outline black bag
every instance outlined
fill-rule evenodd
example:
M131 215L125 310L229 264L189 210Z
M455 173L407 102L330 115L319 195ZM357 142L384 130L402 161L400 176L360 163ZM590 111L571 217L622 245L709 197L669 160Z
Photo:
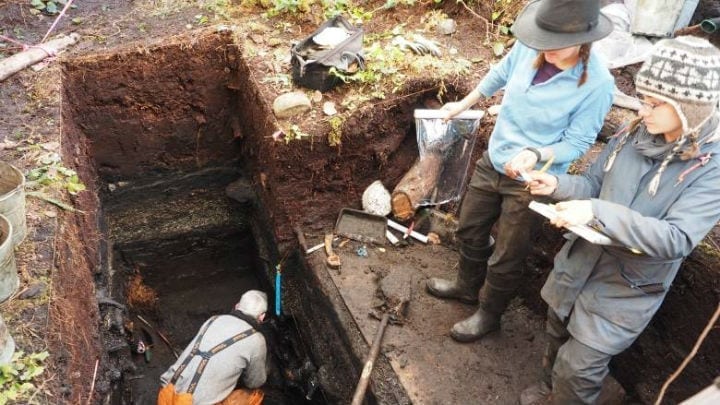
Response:
M294 82L298 85L324 92L336 86L342 80L328 72L333 67L345 74L351 74L360 69L364 69L365 65L362 53L362 47L364 31L359 27L355 27L344 18L339 15L322 24L315 32L291 48L292 77ZM314 38L330 27L342 29L349 34L346 39L330 48L317 43Z

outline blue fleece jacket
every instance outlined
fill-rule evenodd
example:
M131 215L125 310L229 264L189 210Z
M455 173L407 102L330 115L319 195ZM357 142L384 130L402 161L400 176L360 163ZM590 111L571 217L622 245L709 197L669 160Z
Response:
M578 83L583 67L582 63L559 73L544 83L531 85L537 70L532 65L539 52L517 42L512 49L497 65L493 66L474 91L478 91L483 97L489 97L501 88L505 88L502 104L488 147L490 158L496 170L504 174L504 164L526 147L552 147L556 158L548 171L555 174L565 173L572 161L582 156L594 142L613 101L614 80L604 63L592 52L588 62L587 81L578 88Z

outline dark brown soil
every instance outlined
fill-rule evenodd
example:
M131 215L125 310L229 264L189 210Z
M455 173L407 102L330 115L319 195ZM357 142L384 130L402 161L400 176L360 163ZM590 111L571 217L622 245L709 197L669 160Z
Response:
M55 32L79 31L84 38L68 55L37 72L26 68L0 85L0 140L20 141L22 146L58 141L65 166L77 169L88 190L68 199L62 191L48 191L86 212L82 215L59 210L35 199L28 199L28 239L16 252L23 290L45 281L48 291L28 300L13 299L1 307L20 348L28 352L50 350L50 369L38 395L40 403L78 403L103 398L118 379L101 336L103 321L96 297L103 294L104 259L112 248L104 234L101 199L110 184L140 177L167 175L232 164L241 156L263 207L258 214L266 228L252 230L275 243L276 249L263 252L273 262L298 248L294 229L299 227L312 246L330 230L341 207L359 207L360 194L376 178L388 186L395 185L417 156L411 110L434 103L441 83L425 77L412 77L397 93L357 108L343 126L342 145L334 148L326 142L329 125L311 114L296 120L312 140L275 143L270 136L280 125L269 106L280 91L259 78L289 67L272 59L276 46L248 42L249 23L255 19L251 11L232 7L229 20L241 27L238 35L215 33L213 29L185 30L197 14L208 10L179 5L174 10L145 2L87 1L69 15L84 20L77 28L66 17ZM544 306L537 294L560 244L559 232L547 226L534 249L529 280L504 323L502 334L473 346L454 345L445 334L452 322L469 314L470 308L431 300L420 293L425 277L451 274L454 254L446 248L415 246L386 255L372 251L373 267L355 255L351 245L341 251L347 264L340 273L327 273L320 255L296 259L301 270L288 275L289 310L321 313L317 319L299 315L297 321L313 353L333 354L338 340L353 350L329 359L314 359L331 373L359 376L361 358L378 322L366 317L377 277L387 274L383 266L407 267L413 274L414 299L405 327L391 326L372 389L378 399L395 398L386 402L501 403L512 401L520 388L532 381L539 367ZM717 233L688 260L659 315L635 345L613 362L613 372L635 400L651 403L661 384L688 352L719 298ZM454 1L439 6L458 21L461 34L443 40L468 57L484 59L468 77L447 77L445 101L466 95L493 59L484 43L485 25ZM689 367L672 386L668 395L674 403L698 391L720 373L720 340L715 329ZM44 34L52 19L29 14L27 1L11 1L0 4L0 32L35 44ZM419 5L377 14L365 27L367 32L383 32L403 22L415 27L431 5ZM317 14L276 18L270 24L291 21L278 36L282 45L311 33L322 18ZM12 147L1 156L26 171L36 166L32 149ZM331 402L344 402L356 378L341 381L325 378ZM622 90L632 95L633 66L614 72ZM323 96L339 105L352 88L346 85ZM488 137L494 120L486 117L479 137ZM717 2L705 2L698 13L710 13ZM489 8L482 2L475 11L487 16ZM339 326L358 325L352 331L338 330ZM91 394L88 381L97 381ZM432 400L424 392L433 387Z

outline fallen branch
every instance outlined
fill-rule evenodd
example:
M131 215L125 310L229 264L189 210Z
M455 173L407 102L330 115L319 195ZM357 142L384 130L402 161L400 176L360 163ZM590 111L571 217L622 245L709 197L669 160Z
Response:
M27 192L26 195L32 197L37 198L44 201L57 206L62 209L68 211L76 213L85 214L85 212L77 209L69 205L51 197L44 193L40 192Z
M486 29L487 29L489 28L487 27L492 25L489 20L482 16L477 13L472 9L462 0L458 0L457 2L459 3L468 11L474 16L484 21L486 25Z
M705 328L698 338L692 350L677 369L667 380L663 385L656 401L654 405L660 405L664 397L666 391L669 386L682 372L696 354L702 343L720 316L720 302L718 306Z
M24 50L0 61L0 81L4 80L13 74L25 68L41 61L47 57L56 55L60 51L76 43L79 38L79 34L73 33L68 36L57 38L40 45L31 46Z

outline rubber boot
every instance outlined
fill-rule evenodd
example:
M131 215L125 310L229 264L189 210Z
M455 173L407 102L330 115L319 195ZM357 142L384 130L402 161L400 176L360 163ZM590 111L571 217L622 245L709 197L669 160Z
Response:
M519 405L542 405L551 403L552 385L552 371L560 347L566 342L569 335L566 329L565 323L561 320L555 314L552 309L548 309L547 334L548 341L546 344L542 361L542 375L538 382L526 388L521 392L519 400Z
M457 341L462 342L472 342L478 340L489 333L500 329L500 324L501 316L512 298L515 296L515 289L509 290L500 290L492 286L489 280L486 280L479 293L479 308L473 315L466 319L455 324L451 330L451 337Z
M463 244L460 249L460 257L457 276L454 280L449 280L441 278L432 278L427 281L426 286L428 293L436 297L444 299L455 299L463 303L470 304L477 304L478 300L478 292L485 279L487 268L487 261L492 253L494 244L494 240L491 236L489 244L481 248L473 248Z
M519 402L520 405L542 405L551 403L552 383L552 370L559 346L563 343L561 340L551 338L547 345L543 357L543 369L542 376L539 381L523 390L520 395Z
M522 405L543 405L551 403L551 399L552 387L542 379L535 384L523 390L520 395L519 404Z

